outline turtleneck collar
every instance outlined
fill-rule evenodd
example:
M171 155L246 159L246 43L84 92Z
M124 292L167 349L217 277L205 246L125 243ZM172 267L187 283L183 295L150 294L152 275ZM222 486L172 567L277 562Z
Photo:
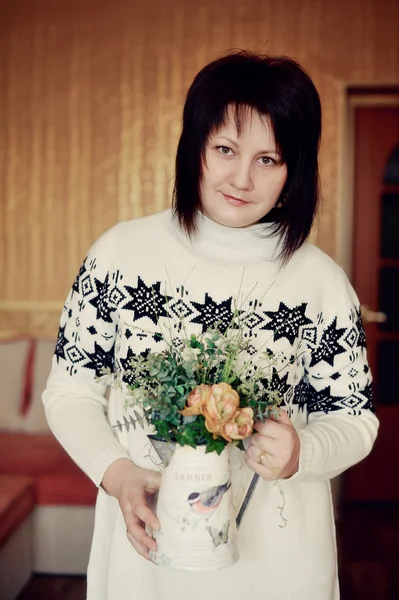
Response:
M218 224L201 213L197 214L197 229L190 239L181 228L170 210L170 217L172 225L183 244L196 254L213 261L234 264L248 265L262 261L272 261L277 259L281 250L281 236L274 234L274 223L260 223L244 228L236 228L228 227Z

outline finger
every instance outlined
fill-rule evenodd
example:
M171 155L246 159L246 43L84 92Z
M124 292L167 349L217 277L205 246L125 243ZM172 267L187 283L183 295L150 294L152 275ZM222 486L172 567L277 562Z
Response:
M274 447L273 449L274 444L272 444L273 440L268 440L266 437L262 446L252 445L246 452L246 456L252 460L258 462L262 454L266 454L274 457Z
M145 486L145 491L148 496L152 496L158 493L159 491L159 487L161 486L156 486L152 487L148 486Z
M136 516L146 525L155 529L159 529L160 525L159 521L153 512L148 506L145 493L131 493L128 498L127 501L121 504L122 511L125 517L125 521L131 515ZM154 490L154 494L158 491ZM151 496L152 494L147 494Z
M278 418L276 419L272 414L270 418L271 418L275 421L280 423L283 424L291 425L291 420L287 412L283 409L279 409L278 414Z
M259 448L260 447L260 443L257 438L260 437L256 434L252 434L250 438L250 442L247 446L246 450L248 453L248 451L251 447L255 447Z
M252 434L249 436L250 437L243 440L245 449L248 450L249 447L253 444L253 440L254 434Z
M139 554L148 560L151 560L148 547L147 547L143 544L139 542L131 535L129 531L126 531L127 538L134 548L138 554Z
M278 456L274 455L270 450L259 449L257 453L252 453L246 456L247 464L249 460L250 461L259 465L270 471L274 476L281 471L281 467L279 464Z
M136 518L137 519L131 519L126 522L127 532L135 539L137 543L141 545L147 549L156 550L157 546L156 542L149 534L146 530L144 524Z
M156 530L160 529L160 523L158 519L145 502L141 502L133 506L134 513L143 523Z
M275 439L279 436L280 432L280 423L269 419L264 422L257 422L254 424L254 428L260 435L271 438Z
M159 490L161 483L162 477L160 473L154 471L148 478L146 482L145 489L146 493L150 494L154 494L155 493Z
M245 455L246 460L248 459L261 465L266 467L273 473L279 473L281 469L279 457L279 444L272 439L268 439L267 444L263 444L262 447L257 447L253 446L251 450L247 451Z
M247 466L260 476L267 481L275 481L277 477L275 470L262 463L261 464L257 461L250 458L246 457L246 462Z

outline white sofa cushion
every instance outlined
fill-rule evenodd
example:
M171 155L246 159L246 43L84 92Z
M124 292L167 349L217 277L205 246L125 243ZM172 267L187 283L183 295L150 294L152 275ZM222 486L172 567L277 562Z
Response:
M51 367L52 358L54 354L55 344L55 340L36 340L33 368L32 387L32 393L29 407L24 420L24 431L32 433L45 433L49 431L48 424L45 415L42 400L42 394L46 386Z
M6 430L19 431L24 430L24 423L25 419L22 413L22 407L24 391L26 380L27 363L31 342L27 339L12 339L0 342L0 379L1 385L0 408L0 429Z

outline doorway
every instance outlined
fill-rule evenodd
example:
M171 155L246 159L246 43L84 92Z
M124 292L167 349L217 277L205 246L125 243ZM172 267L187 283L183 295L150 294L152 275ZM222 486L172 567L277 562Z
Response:
M380 431L372 453L362 462L349 470L344 477L344 496L347 501L399 501L399 366L399 89L386 92L348 90L349 127L351 163L351 195L348 199L352 209L349 221L351 231L347 256L349 276L361 302L363 320L366 332L368 356L374 379L373 387L375 408L380 422Z

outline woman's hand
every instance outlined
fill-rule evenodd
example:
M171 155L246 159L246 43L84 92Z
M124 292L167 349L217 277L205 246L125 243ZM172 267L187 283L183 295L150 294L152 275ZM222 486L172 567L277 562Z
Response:
M126 533L129 540L138 553L150 561L149 550L156 550L157 546L155 541L145 530L146 525L154 529L159 529L160 525L158 520L147 504L147 497L157 493L161 482L161 474L154 471L137 467L128 459L122 458L113 462L108 468L104 475L102 486L106 492L113 496L118 500L126 525Z
M272 480L288 478L295 474L299 469L300 440L295 428L292 424L287 412L280 408L278 421L272 418L268 419L264 422L257 422L253 428L258 432L252 435L250 444L246 452L245 459L247 464L252 470L260 475L266 480Z

